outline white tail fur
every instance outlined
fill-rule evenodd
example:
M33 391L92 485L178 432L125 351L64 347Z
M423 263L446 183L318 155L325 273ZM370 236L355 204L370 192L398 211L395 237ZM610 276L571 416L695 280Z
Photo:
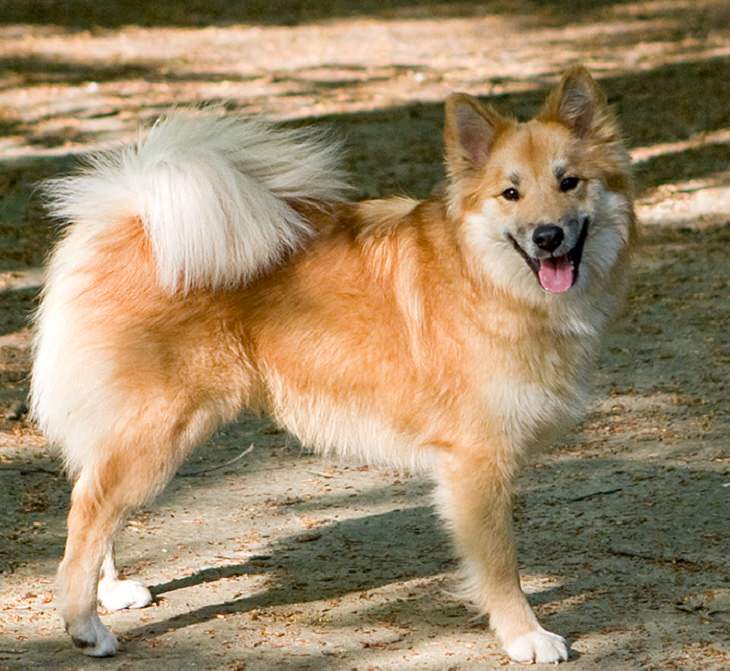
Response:
M49 440L62 446L69 472L75 474L98 458L97 444L119 421L133 421L119 416L124 400L114 395L114 357L87 327L88 316L77 300L95 280L87 271L105 231L130 217L140 217L156 256L160 285L168 290L184 292L197 287L221 288L239 284L266 270L282 254L298 247L310 233L309 227L289 204L289 200L317 201L336 200L346 187L337 163L338 145L305 130L285 130L260 120L224 117L218 109L177 111L158 122L138 144L92 157L81 174L52 181L47 185L52 213L70 223L49 261L42 302L37 313L30 409Z
M312 231L290 205L289 200L315 201L338 200L347 186L338 164L339 145L307 130L282 129L259 119L226 116L217 108L200 110L178 110L159 120L139 142L116 151L92 156L80 174L47 182L46 193L50 196L52 213L61 219L97 229L129 216L139 216L153 245L161 285L169 291L186 291L198 287L220 288L244 282L269 267L284 253L296 249Z

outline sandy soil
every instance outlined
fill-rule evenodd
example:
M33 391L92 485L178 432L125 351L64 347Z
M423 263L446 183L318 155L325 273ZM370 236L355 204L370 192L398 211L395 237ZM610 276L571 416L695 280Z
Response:
M564 65L582 60L598 74L622 117L637 168L645 242L625 316L614 325L597 375L595 399L581 428L523 474L517 518L524 584L544 624L572 640L574 669L730 669L730 573L728 562L730 311L730 11L725 1L575 2L499 2L222 2L156 3L10 0L0 7L0 651L0 669L200 669L249 670L488 669L508 665L485 626L451 596L455 568L448 542L431 509L429 483L387 470L328 463L307 454L267 423L247 417L223 430L193 456L157 503L135 515L122 535L118 556L125 572L151 584L158 601L150 609L104 616L122 641L122 654L113 660L90 661L73 652L52 606L52 580L63 546L69 488L44 438L18 413L29 383L29 316L38 295L42 260L56 234L34 190L38 180L70 169L77 154L133 136L139 125L170 105L213 100L241 110L264 111L296 123L325 123L347 138L349 164L362 196L402 192L424 196L440 178L440 100L453 89L466 90L523 115L530 114ZM251 443L253 452L227 465Z

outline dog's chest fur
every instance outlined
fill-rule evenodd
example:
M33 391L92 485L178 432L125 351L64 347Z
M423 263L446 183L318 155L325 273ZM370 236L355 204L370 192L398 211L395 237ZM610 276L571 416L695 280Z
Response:
M512 310L490 305L491 311L483 317L483 328L469 340L464 355L464 369L470 380L470 385L479 399L487 433L504 437L516 451L527 450L553 440L578 419L587 400L590 370L598 345L597 332L587 333L565 329L562 320L554 315ZM592 315L585 313L585 318L590 319Z
M481 367L479 371L485 414L491 427L497 427L498 432L505 437L513 448L520 451L535 448L555 439L580 417L588 396L588 387L586 379L589 374L587 363L591 353L585 343L574 343L563 353L558 351L559 347L542 347L533 343L524 343L523 347L519 347L498 366Z

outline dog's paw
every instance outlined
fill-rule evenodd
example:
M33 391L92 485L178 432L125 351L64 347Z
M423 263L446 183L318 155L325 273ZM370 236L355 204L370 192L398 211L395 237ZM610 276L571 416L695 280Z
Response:
M116 654L118 645L116 637L103 625L97 614L93 614L90 618L80 625L67 626L66 628L74 644L80 651L89 656L96 657L108 657Z
M519 636L504 647L512 661L523 663L556 663L568 660L568 644L564 638L540 628Z
M112 611L120 610L129 608L134 609L146 607L152 602L152 595L147 587L139 582L131 580L106 580L102 579L99 584L97 594L100 604L106 609Z

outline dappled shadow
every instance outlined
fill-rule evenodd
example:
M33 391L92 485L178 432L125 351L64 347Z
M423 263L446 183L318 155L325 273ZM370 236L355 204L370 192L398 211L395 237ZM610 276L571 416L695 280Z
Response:
M374 85L402 77L414 76L423 80L439 81L450 76L448 68L412 63L393 63L363 67L345 63L324 63L311 67L288 67L286 63L274 64L270 68L239 71L235 63L212 71L200 70L194 62L169 62L165 59L72 59L64 52L65 57L38 54L0 57L0 72L8 73L3 86L13 89L31 85L88 85L93 93L99 85L118 82L153 84L177 83L226 84L256 81L255 94L245 94L243 101L228 100L230 106L262 108L269 101L310 95L327 101L346 92L355 96L342 98L342 108L357 104L359 88L369 93ZM682 133L712 129L704 121L727 109L723 96L716 95L728 75L728 58L703 56L700 45L685 47L675 63L650 67L648 62L635 72L625 73L614 67L595 73L606 81L612 101L628 100L625 117L644 117L645 125L641 134L644 144L656 141L658 136L682 137ZM107 90L112 102L100 106L97 98L81 96L77 105L31 114L36 125L70 116L73 121L123 113L145 119L168 106L226 99L224 89L220 97L196 97L194 91L168 98L166 103L156 95L153 102L136 89L131 92L116 88ZM527 113L545 90L549 76L558 74L558 66L551 71L537 75L498 75L493 72L487 77L472 80L470 86L477 84L493 94L485 97L497 102L507 98L510 108ZM32 123L14 119L7 129L8 133L26 132L29 144L43 144L41 131L34 130ZM94 130L64 139L73 147L93 142ZM48 146L56 146L63 137L61 131L54 131ZM641 44L642 36L627 32L626 39ZM655 121L652 112L658 109L665 118ZM383 110L401 106L385 101ZM662 104L670 96L672 105ZM526 86L528 92L515 92ZM357 118L357 112L344 112ZM694 104L700 98L704 105Z
M0 290L0 336L15 332L27 326L33 311L35 307L40 287L33 287L14 290ZM0 263L0 273L3 267Z
M624 318L610 335L599 373L597 401L578 435L561 446L556 457L523 478L523 496L517 511L521 563L527 576L536 576L532 600L547 625L574 639L618 628L646 638L639 648L648 653L687 642L682 630L690 616L676 606L684 596L726 584L726 473L721 471L730 424L726 387L730 348L727 344L730 226L705 230L650 231L646 236ZM217 662L212 650L180 645L157 652L142 643L225 616L244 616L256 610L336 598L418 579L428 583L397 602L379 600L330 624L359 627L382 618L414 622L410 645L425 641L418 623L458 632L469 626L467 613L458 601L435 597L455 566L446 536L430 508L422 506L375 513L393 499L372 478L370 488L355 495L336 491L282 504L298 515L359 505L362 517L323 524L308 532L277 538L249 559L192 571L172 568L154 589L160 600L187 589L210 590L205 603L170 618L150 610L120 628L130 652L180 668ZM362 197L403 192L425 197L442 177L442 102L401 102L416 97L403 80L404 98L366 101L373 109L354 111L355 105L390 78L416 76L437 81L450 76L439 64L400 63L374 67L330 63L279 69L260 77L225 69L206 71L155 60L126 61L68 60L64 55L3 57L0 62L5 87L111 85L133 79L142 88L116 91L112 102L95 108L76 96L63 112L38 106L36 121L124 116L125 129L175 103L195 103L214 94L144 95L145 84L243 82L259 78L262 85L227 103L231 109L260 108L268 101L305 96L326 101L341 95L341 113L313 113L293 123L328 123L348 139L347 162ZM619 115L630 147L651 148L730 128L727 94L730 57L704 54L702 25L696 35L691 12L667 2L655 15L688 23L687 32L696 42L674 53L674 63L595 68ZM462 16L513 12L514 3L377 3L196 3L192 5L107 3L71 2L4 3L0 21L45 24L49 31L127 25L289 24L349 16ZM51 575L63 551L69 485L44 448L4 455L0 467L0 573ZM66 156L2 158L0 221L1 271L42 262L54 234L32 191L37 180L70 170L74 154L106 138L104 129L54 123L47 131L9 113L0 130L32 149L68 150ZM222 450L201 452L179 477L161 503L175 512L218 485L275 467L295 469L293 453L280 460L258 450L247 465L217 469L250 442L267 443L262 425L233 428ZM728 169L726 141L708 142L652 154L636 167L640 193L721 173ZM28 351L14 342L35 303L36 288L0 291L0 335L10 337L3 349L2 403L27 389ZM475 78L486 102L526 118L536 111L558 70ZM668 35L629 30L574 40L555 38L554 49L569 43L588 60L602 49L627 49ZM586 2L566 8L556 2L520 2L520 14L532 11L547 26L579 21L615 3ZM221 602L214 589L224 581L251 578L267 581L264 589ZM156 546L179 533L181 520L164 522L146 532ZM273 647L241 652L241 660L264 654L274 668L288 668L289 659ZM26 421L1 420L5 436L35 436ZM220 488L222 507L242 505L237 494ZM35 643L0 639L0 648L30 650ZM611 661L622 644L609 641L606 668L622 668ZM183 539L208 559L206 539ZM712 638L717 619L700 609ZM319 668L342 668L336 659L321 658ZM164 562L163 556L148 552L143 561ZM51 647L44 668L55 669Z
M596 611L601 611L600 628L632 631L633 642L642 641L643 655L667 648L662 638L642 640L647 627L668 631L680 629L688 616L679 606L687 596L709 592L722 582L724 558L730 549L725 531L723 474L707 472L701 464L682 466L632 463L620 458L578 459L562 458L524 476L517 525L520 561L532 603L546 626L575 640L596 633ZM385 621L408 630L407 645L418 646L438 632L445 636L475 628L461 602L445 595L443 589L455 586L452 577L455 566L449 542L431 507L414 507L340 521L272 542L265 552L240 563L206 568L152 587L156 595L242 577L266 576L269 586L250 595L219 602L215 601L216 589L209 590L212 603L160 620L152 610L143 624L134 624L137 614L123 628L115 627L122 640L124 654L154 659L154 638L215 621L273 608L330 600L418 579L439 578L410 587L406 598L369 599L358 608L319 622L318 628L350 628L354 631ZM72 659L75 654L62 638L48 652L50 670L56 658ZM2 648L35 651L39 643L13 641ZM241 650L240 655L276 656L276 650L266 646L254 652ZM698 605L698 613L720 628L723 622ZM692 524L687 523L700 500L703 514ZM215 653L201 649L194 658L202 661ZM484 621L475 633L488 638ZM550 534L550 544L533 542Z
M22 567L31 564L41 573L54 570L52 566L40 568L48 559L54 565L61 557L65 540L65 520L70 492L70 487L57 464L44 454L34 458L30 453L25 458L12 461L7 459L0 463L0 574L10 574Z
M660 156L652 158L636 167L637 180L645 188L653 188L666 184L675 184L720 173L727 170L730 166L730 143L718 143L685 150L679 153Z
M644 262L635 270L623 327L610 334L604 365L605 379L612 378L613 390L639 394L675 394L673 418L666 415L656 417L667 428L672 428L673 419L706 416L710 402L720 400L719 412L712 412L712 422L703 424L704 431L698 437L707 438L709 428L719 433L730 429L729 401L723 391L725 383L723 369L730 361L730 343L725 334L730 319L730 306L726 299L730 281L726 269L727 250L730 243L730 224L703 231L690 230L668 231L646 237L643 246Z
M729 287L725 270L730 231L727 227L705 232L661 232L645 240L644 251L652 263L640 265L629 301L629 317L621 331L611 336L603 373L604 391L613 385L638 396L650 397L654 392L676 395L675 416L659 413L681 444L686 431L672 428L679 416L702 427L707 408L691 399L720 394L725 376L715 363L727 361L726 327L730 317L721 299ZM441 139L434 129L441 127L442 105L423 103L369 112L325 116L321 121L335 126L348 137L350 149L348 161L358 180L364 180L367 195L406 190L424 196L443 175L440 165ZM710 130L730 127L730 109L712 100L706 93L720 82L730 63L727 57L700 63L675 64L645 71L604 78L603 83L620 113L630 144L639 146L682 138L699 128ZM711 145L653 158L640 166L640 180L644 188L704 175L722 168L725 145ZM31 226L3 225L6 253L42 263L51 235L48 223L36 215ZM0 334L12 334L23 327L35 303L36 289L0 292ZM503 109L514 109L524 117L534 112L544 96L543 89L519 94L495 96L485 99ZM8 188L26 199L30 186L25 165L4 173ZM38 162L32 177L54 173L60 165L68 169L68 157ZM27 363L5 380L5 384L27 384ZM728 428L727 416L719 412L712 421L711 429L716 432ZM653 114L647 116L639 111L660 89L663 97L652 103ZM62 528L59 498L49 525ZM60 556L60 544L48 547L49 556ZM13 481L12 488L21 489L28 484L23 478ZM370 140L377 135L388 139L372 148ZM689 101L699 99L707 104L690 106Z
M629 469L624 459L563 460L527 477L518 517L520 560L525 575L551 576L554 586L541 588L529 597L548 626L576 638L592 633L594 612L600 600L608 614L602 618L601 627L639 628L656 619L667 623L677 616L675 584L681 580L683 593L713 588L722 572L725 553L730 549L724 534L722 474L704 472L701 467L669 467L659 470L651 464ZM450 574L455 566L449 543L431 508L417 507L343 521L317 528L316 534L296 535L274 542L265 555L257 555L242 563L210 568L152 587L156 595L226 579L263 574L271 579L268 587L249 596L207 605L169 618L131 628L122 634L123 640L146 639L213 620L265 608L299 605L374 590L393 583ZM468 612L455 600L440 604L442 612L434 611L434 590L443 590L441 582L415 590L408 599L378 603L330 623L335 627L362 627L387 615L390 621L437 626L451 632L468 628ZM705 511L699 524L687 526L687 513L701 496ZM546 527L555 531L552 545L536 544L529 539L545 533ZM635 514L637 505L652 513L648 516ZM677 492L672 498L663 495L668 488Z
M139 78L146 79L160 67L160 63L114 63L75 61L66 61L58 57L45 57L38 55L6 56L0 58L0 72L15 75L4 85L12 87L54 83L75 84L92 81L109 81Z
M638 47L655 39L671 41L683 33L693 36L665 54L641 58L637 67L625 72L619 64L597 66L596 72L618 110L631 147L682 139L690 135L730 127L730 108L723 94L730 71L729 57L704 53L704 40L723 20L718 10L669 4L621 8L621 13L635 22L623 27L615 16L609 20L600 11L623 3L581 2L565 13L557 2L469 3L394 2L384 7L362 3L351 7L346 3L211 3L185 8L183 21L206 23L247 12L280 21L289 11L316 21L345 10L362 15L391 11L462 13L505 13L517 25L527 17L537 16L535 39L545 46L547 70L495 74L470 82L491 93L482 99L526 117L537 109L560 65L546 56L568 44L577 59L592 60L594 50ZM121 82L165 86L186 83L194 88L149 96L115 87L105 93L111 100L104 104L82 92L78 103L49 109L43 102L32 116L34 123L13 121L7 133L17 138L10 156L22 156L23 142L32 163L34 153L83 150L153 118L169 105L194 104L204 101L227 102L230 108L258 110L281 103L294 108L302 101L309 105L322 101L342 100L341 107L380 106L367 102L380 85L401 78L407 98L413 80L439 82L454 76L435 58L433 63L358 64L323 62L306 66L288 67L286 61L271 63L271 68L249 70L244 61L200 69L195 61L121 57L75 59L66 51L53 55L40 53L2 56L0 71L8 74L4 86L11 88L40 85L99 86ZM362 197L405 191L422 198L443 175L438 159L443 154L439 134L443 105L429 102L403 105L399 100L385 100L382 109L325 114L319 118L340 128L350 141L350 162ZM102 26L117 27L122 17L135 17L152 25L175 14L172 2L134 10L128 3L94 3L78 0L65 3L6 3L4 16L30 22L99 21ZM647 190L672 181L674 174L693 177L712 174L722 162L722 148L701 148L665 157L657 156L639 167L640 187ZM540 32L556 12L572 23L587 14L594 17L599 35L573 36L560 30ZM255 81L250 89L236 89L238 100L227 99L228 87L198 97L194 85L239 84ZM53 174L66 164L45 163L43 174ZM30 227L47 223L41 216ZM660 65L663 57L677 62Z
M117 28L129 25L195 27L209 25L253 24L286 26L342 18L369 17L384 19L396 17L410 18L461 17L508 13L518 10L527 14L539 13L542 20L555 22L574 21L608 6L623 4L614 0L574 0L568 13L560 0L522 0L517 3L504 0L458 0L454 2L439 0L314 0L248 0L244 2L231 2L227 0L188 0L184 5L174 0L167 0L151 3L140 3L135 0L121 0L105 3L92 0L48 0L44 2L28 2L24 0L5 0L0 11L0 23L37 24L75 29L102 28Z
M32 668L48 671L83 671L89 669L103 669L107 671L128 671L131 664L140 663L145 669L155 665L164 670L173 669L177 671L198 671L205 669L220 671L245 671L253 663L265 661L265 666L256 666L255 669L274 669L282 671L338 671L341 667L341 660L331 656L320 656L316 661L316 669L307 665L303 666L293 661L291 649L249 649L243 646L235 650L228 650L229 661L223 667L219 652L215 653L207 646L202 646L198 640L176 641L174 645L136 646L124 644L117 659L100 659L86 658L69 644L66 635L39 641L20 642L0 632L0 668L4 671L27 671Z
M100 83L139 79L149 83L169 81L204 82L225 80L230 81L248 81L260 77L227 72L188 71L172 68L165 60L136 60L132 62L124 62L108 63L100 61L64 60L58 57L46 57L38 55L0 57L0 73L12 73L12 77L0 89L12 87L48 84L62 84L73 85L87 83ZM0 131L5 130L0 119Z
M630 73L607 73L600 79L610 101L616 108L630 146L647 146L686 138L697 133L730 128L730 109L723 97L713 94L723 87L730 74L730 57L716 57L702 60L676 63ZM423 198L443 175L438 159L442 152L440 133L443 112L441 103L414 103L370 111L329 114L319 118L321 123L333 125L348 138L349 164L364 195L371 196L405 190ZM712 173L723 168L724 145L702 147L653 158L639 166L640 186L644 188ZM45 61L34 57L23 60L32 71L52 81L56 72L68 81L103 81L107 78L126 78L129 74L171 80L191 78L195 80L235 79L235 73L154 73L156 65L110 67L56 62L57 70L47 69ZM525 119L535 113L549 89L544 82L538 80L531 91L486 96L481 99ZM28 145L54 147L68 144L76 145L94 141L94 132L71 126L44 132L16 125L15 129L26 133ZM364 81L360 78L327 80L299 76L292 71L275 76L272 81L295 86L290 93L282 92L276 95L310 95L322 90L356 87ZM149 118L145 101L139 101L125 111L126 117L135 110L138 117ZM387 147L371 140L379 135L388 137ZM104 108L97 116L112 116L118 112ZM53 162L45 159L48 174L56 172ZM150 112L160 112L160 104L156 102L150 106ZM77 109L74 116L81 118L89 115ZM194 101L176 100L177 105ZM379 155L387 149L389 157Z
M730 57L717 57L698 62L676 63L636 72L606 74L600 81L617 113L629 147L644 146L684 139L696 133L730 128L730 107L722 97L714 94L730 76ZM380 133L390 139L387 149L392 153L388 161L380 163L377 185L370 187L367 196L404 191L423 197L428 195L434 183L443 177L441 166L433 160L442 153L442 139L434 130L442 127L443 105L420 103L370 112L330 115L322 120L343 129L348 137L348 145L358 148L349 155L354 174L370 176L373 171L368 169L372 158L367 155L369 138ZM654 157L637 167L639 193L663 184L681 181L727 169L727 144L706 146ZM526 120L538 110L549 89L542 86L526 93L508 93L480 98L507 113L512 112Z
M360 517L316 528L316 532L309 532L275 542L265 555L254 556L245 563L212 568L150 588L155 596L176 590L235 576L266 574L275 577L274 585L261 594L240 601L245 609L289 603L327 599L354 591L372 589L395 581L434 575L454 567L448 540L431 507L416 507ZM208 615L188 614L180 616L179 623L183 626ZM240 608L235 603L225 605L234 611Z
M630 145L648 145L687 137L695 133L730 127L730 109L723 97L717 95L718 87L730 77L730 56L719 56L668 64L635 72L627 72L603 77L600 82L605 87L610 100L616 104Z

